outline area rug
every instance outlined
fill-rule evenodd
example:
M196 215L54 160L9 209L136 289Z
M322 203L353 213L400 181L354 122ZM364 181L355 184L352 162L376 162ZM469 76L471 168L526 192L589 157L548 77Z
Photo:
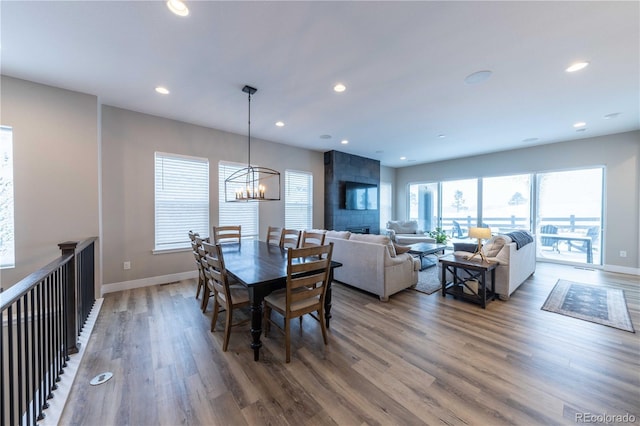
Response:
M441 289L441 286L439 274L439 269L438 265L436 265L419 272L418 282L415 287L412 287L413 290L430 295L436 292Z
M635 333L628 311L623 290L602 286L596 286L559 279L541 309L548 311L608 326Z

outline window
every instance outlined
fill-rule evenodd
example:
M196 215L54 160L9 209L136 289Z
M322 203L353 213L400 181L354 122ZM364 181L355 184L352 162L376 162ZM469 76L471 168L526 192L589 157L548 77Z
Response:
M455 238L467 238L468 228L477 226L478 184L478 179L467 179L465 180L447 181L442 183L441 189L442 199L442 226L445 231L451 231L451 235Z
M434 230L438 225L438 183L421 183L419 184L413 184L409 185L409 219L418 221L418 228L426 232Z
M380 187L380 229L384 230L388 221L393 220L392 189L392 184L389 182L381 182Z
M311 173L300 171L285 170L285 228L305 230L304 229L313 229L313 177Z
M186 248L191 248L188 231L192 230L204 237L209 236L209 159L155 152L155 251L161 251Z
M238 170L246 167L246 165L241 165L236 163L220 162L219 167L219 226L232 225L241 225L242 238L250 238L254 239L258 237L258 221L259 215L258 202L225 202L225 180Z
M541 258L598 265L602 265L602 227L604 168L598 168L542 173L536 174L537 192L536 233L547 235L540 238L537 255Z
M0 126L0 268L11 268L15 266L14 218L14 204L13 171L12 136L12 130L10 127Z
M531 201L531 179L529 174L484 178L482 182L482 224L490 227L493 233L507 233L519 229L530 230Z

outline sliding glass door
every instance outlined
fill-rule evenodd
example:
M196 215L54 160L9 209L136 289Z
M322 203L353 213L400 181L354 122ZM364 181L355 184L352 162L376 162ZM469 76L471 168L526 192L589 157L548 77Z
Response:
M409 184L409 220L414 220L418 221L418 228L426 232L433 230L438 226L438 183L422 183L418 184Z
M566 262L571 262L602 265L602 237L603 185L603 168L594 168L569 171L542 173L536 174L537 191L536 233L538 237L538 257Z
M467 180L446 181L442 183L442 227L446 231L455 239L464 239L468 238L468 228L477 226L478 216L478 179L465 179Z
M493 233L507 233L516 230L531 230L531 174L515 175L486 178L482 179L482 224L491 228Z

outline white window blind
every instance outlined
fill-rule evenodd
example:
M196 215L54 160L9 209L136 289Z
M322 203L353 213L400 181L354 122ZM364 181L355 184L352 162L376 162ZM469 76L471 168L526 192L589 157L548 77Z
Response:
M285 228L305 230L304 229L313 229L313 177L311 173L302 171L285 170Z
M225 202L225 180L235 172L247 166L244 165L226 162L219 162L219 226L232 225L241 225L241 230L242 238L258 238L259 228L258 224L259 214L259 202Z
M169 250L191 247L188 233L191 229L204 237L209 236L209 166L208 159L156 152L155 157L155 250Z
M13 168L12 139L12 128L2 126L0 129L0 268L11 268L15 267L14 204Z

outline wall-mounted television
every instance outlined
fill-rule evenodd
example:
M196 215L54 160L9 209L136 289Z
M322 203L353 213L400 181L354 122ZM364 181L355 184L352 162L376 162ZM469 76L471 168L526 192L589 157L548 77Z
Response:
M348 210L378 210L378 186L375 184L371 184L347 181L345 184L345 208Z

